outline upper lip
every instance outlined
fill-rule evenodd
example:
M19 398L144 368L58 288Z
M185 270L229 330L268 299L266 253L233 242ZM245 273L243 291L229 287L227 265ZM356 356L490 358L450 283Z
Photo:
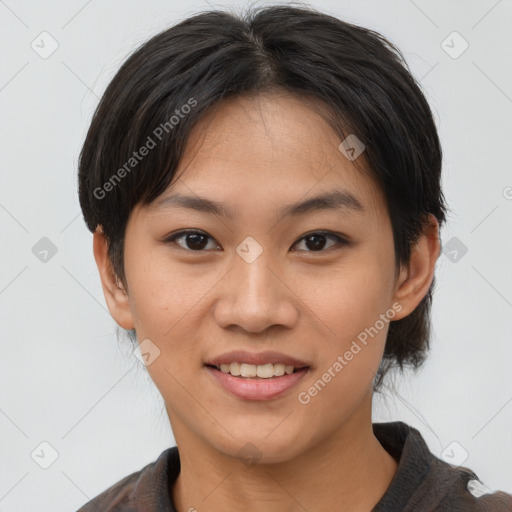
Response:
M256 365L275 364L283 364L286 366L294 366L295 368L299 368L309 366L307 363L282 353L269 351L255 353L239 350L225 353L218 356L205 362L206 365L219 366L222 364L227 364L234 362Z

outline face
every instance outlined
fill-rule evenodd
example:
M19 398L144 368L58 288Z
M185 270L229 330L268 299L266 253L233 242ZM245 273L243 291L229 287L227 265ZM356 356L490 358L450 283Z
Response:
M195 126L175 181L150 207L136 207L130 215L125 236L125 268L130 321L122 327L133 328L149 354L147 370L164 398L177 443L186 439L227 455L247 457L247 451L255 451L262 462L286 461L329 439L357 418L366 417L371 399L372 380L382 358L389 321L405 316L395 296L396 284L392 228L383 195L372 180L355 167L338 148L341 142L311 105L291 96L262 95L252 98L228 99ZM293 373L268 379L226 375L219 364L260 362L264 370L245 365L243 371L282 372L281 365L268 366L272 361L294 367ZM218 211L197 204L174 198L178 195L217 203ZM325 194L332 194L331 201L307 202ZM301 208L289 206L305 202Z

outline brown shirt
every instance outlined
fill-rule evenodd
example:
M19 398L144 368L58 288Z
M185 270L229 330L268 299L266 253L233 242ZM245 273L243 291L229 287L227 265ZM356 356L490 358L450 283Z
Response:
M485 488L479 481L475 473L464 467L455 467L434 456L430 451L418 430L402 422L374 423L373 430L380 443L398 461L398 469L387 491L371 512L512 512L512 495L500 491L484 494ZM178 476L180 469L179 453L177 447L164 450L156 461L129 475L104 491L77 511L80 512L176 512L172 499L171 489Z

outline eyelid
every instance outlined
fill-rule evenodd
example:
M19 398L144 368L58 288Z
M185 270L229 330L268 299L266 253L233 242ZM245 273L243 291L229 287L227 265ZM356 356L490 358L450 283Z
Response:
M314 235L322 235L328 237L334 238L337 240L337 244L325 250L315 251L293 251L296 252L304 252L312 254L318 254L327 253L334 249L341 247L351 245L347 237L341 234L328 230L323 230L319 229L317 230L313 230L300 236L293 244L292 247L296 245L300 242L309 236Z
M162 243L165 244L175 243L176 239L188 234L197 234L204 235L214 241L219 245L220 245L212 236L205 232L199 229L189 228L190 229L185 229L174 232L167 236L162 240ZM203 253L210 252L203 250L199 251L195 251L182 247L176 243L179 248L191 253Z
M304 252L314 254L320 254L328 252L337 246L349 246L351 242L349 240L347 236L331 231L318 229L316 230L312 230L300 236L292 245L292 247L296 245L309 236L317 234L326 236L337 239L337 243L336 245L325 250L313 251L299 251L293 250L293 252ZM200 234L206 236L220 245L217 240L207 233L201 230L192 228L177 231L165 237L161 242L165 244L174 243L176 239L188 234ZM177 244L179 248L191 253L207 253L211 250L198 250L196 251L185 248Z

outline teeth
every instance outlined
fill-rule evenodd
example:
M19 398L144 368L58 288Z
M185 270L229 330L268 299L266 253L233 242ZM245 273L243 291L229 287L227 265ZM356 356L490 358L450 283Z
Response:
M241 375L240 366L242 366L238 363L234 362L235 363L230 363L229 367L229 371L232 375L237 376Z
M224 373L229 373L234 376L240 376L248 378L252 378L256 377L263 378L271 378L275 376L282 376L285 374L292 374L294 370L294 366L286 366L280 363L260 365L256 365L233 362L228 364L220 364L220 370Z
M274 375L276 376L280 376L284 375L285 371L285 365L283 364L274 364ZM293 368L292 366L292 370L293 372Z
M258 365L256 368L256 375L261 378L270 378L274 376L274 365L272 364L267 364L265 365Z
M241 365L240 363L240 373L242 377L256 377L257 373L257 366L255 365L246 364L242 363Z

